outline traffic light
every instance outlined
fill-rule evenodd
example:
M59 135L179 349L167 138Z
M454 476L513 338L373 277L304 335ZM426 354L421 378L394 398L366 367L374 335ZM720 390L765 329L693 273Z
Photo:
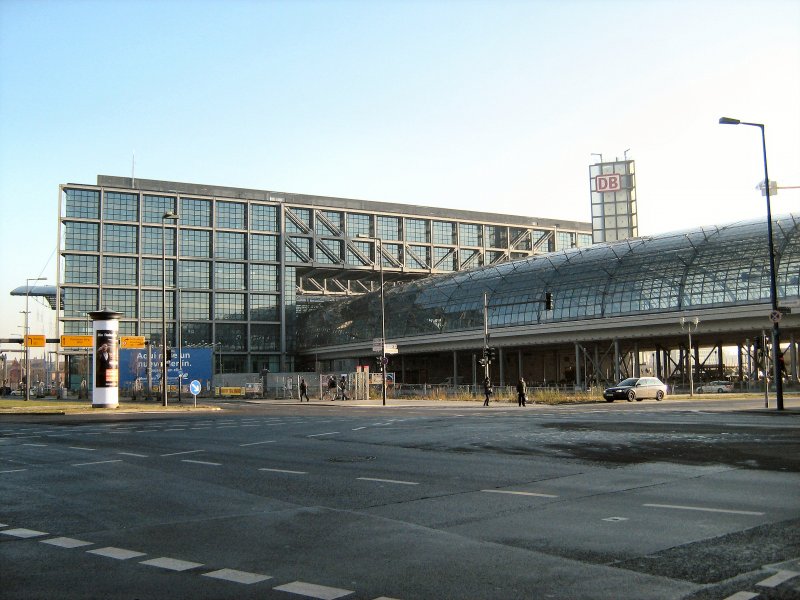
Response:
M553 310L553 302L552 293L546 291L545 296L545 308L548 312L549 311Z
M494 362L496 358L496 349L494 348L488 348L487 351L487 358L489 363Z

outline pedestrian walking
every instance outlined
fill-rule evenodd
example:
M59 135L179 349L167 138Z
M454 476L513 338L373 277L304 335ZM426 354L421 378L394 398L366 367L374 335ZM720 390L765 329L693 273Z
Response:
M518 395L518 406L522 407L526 406L526 394L527 390L526 383L521 376L516 387Z
M333 376L329 376L328 383L328 392L331 402L335 400L337 396L337 384L335 379Z
M489 406L489 401L490 397L493 393L492 386L489 377L485 377L483 384L484 388L485 400L483 406Z
M347 382L344 376L342 376L339 385L342 400L349 400L349 399L346 392L347 388Z
M307 392L307 384L304 378L301 376L299 384L300 398L300 402L302 402L304 396L307 402L310 402Z

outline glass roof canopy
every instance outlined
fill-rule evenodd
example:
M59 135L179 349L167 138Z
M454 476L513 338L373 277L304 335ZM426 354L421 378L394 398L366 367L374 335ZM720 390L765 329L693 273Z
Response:
M741 222L577 248L471 270L429 278L385 289L386 336L388 340L483 328L484 291L488 293L488 324L491 329L548 323L729 306L770 303L770 284L766 220ZM306 314L300 329L304 334L300 346L305 349L369 341L380 331L380 297L378 291L357 298L323 304ZM773 219L773 228L779 299L800 296L800 215L790 214ZM545 293L552 294L553 310L545 310Z

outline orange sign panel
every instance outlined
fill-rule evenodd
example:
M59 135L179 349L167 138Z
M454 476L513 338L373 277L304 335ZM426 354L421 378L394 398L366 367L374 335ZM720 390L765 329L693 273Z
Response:
M25 345L29 347L45 347L46 339L46 335L38 335L30 334L25 337Z
M93 336L89 335L61 335L61 346L67 348L89 348L93 347Z
M141 349L145 348L145 336L120 336L120 348L137 349Z

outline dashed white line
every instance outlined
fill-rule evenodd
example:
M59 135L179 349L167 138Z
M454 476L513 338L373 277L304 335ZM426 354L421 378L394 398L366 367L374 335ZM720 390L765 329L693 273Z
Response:
M264 468L259 468L260 471L264 471L281 473L296 474L306 474L308 473L304 471L286 470L282 469Z
M331 432L316 434L307 435L308 438L324 436L331 435L339 434L340 432L336 431L338 432Z
M79 463L73 464L70 466L76 467L81 466L85 466L101 464L114 463L122 462L122 460L120 459L114 459L112 460L98 461L83 463Z
M419 482L413 482L397 480L385 479L377 478L359 477L358 480L378 482L386 483L390 483L404 485L419 485Z
M203 566L203 564L175 559L167 557L161 557L139 562L142 564L157 567L174 571L185 571Z
M221 466L221 463L212 462L204 461L200 461L188 459L183 459L182 462L197 464L200 464L214 466Z
M202 576L244 584L248 585L260 582L272 578L270 576L246 572L226 568L202 574Z
M519 491L503 490L491 489L484 489L480 492L516 495L539 497L550 498L558 498L558 496L550 494L529 492Z
M6 470L0 471L0 474L9 473L22 472L28 470L26 469L14 469L10 470Z
M114 547L106 547L92 550L86 552L119 560L126 560L137 557L145 556L147 554L145 553Z
M24 443L23 446L43 447L46 447L47 445L48 444L30 443Z
M275 440L267 440L269 441L252 442L250 443L240 444L240 447L243 447L257 445L273 443L275 443Z
M93 545L93 542L89 542L67 537L59 537L39 541L42 543L64 548L74 548Z
M363 426L361 427L353 428L352 431L356 431L365 429L367 428Z
M95 448L79 447L74 447L70 446L69 449L72 449L86 451L96 451L96 449Z
M191 451L184 451L171 453L163 454L162 453L161 457L165 457L181 455L191 454L203 452L205 450L193 450Z
M798 572L786 570L781 570L770 577L755 584L758 586L773 588L800 575Z
M117 454L121 455L137 457L141 457L143 458L147 457L147 455L129 452L117 452Z
M353 591L324 586L299 581L295 581L281 586L275 587L274 589L321 600L335 600L354 593Z
M0 531L0 534L14 537L23 538L29 538L41 536L48 535L46 532L42 532L34 530L22 528L15 528L17 529L12 529Z
M677 505L657 504L642 504L646 507L663 508L696 511L721 513L747 515L761 516L765 514L764 512L748 511L724 509Z
M760 595L757 593L739 591L723 600L752 600L758 597Z

